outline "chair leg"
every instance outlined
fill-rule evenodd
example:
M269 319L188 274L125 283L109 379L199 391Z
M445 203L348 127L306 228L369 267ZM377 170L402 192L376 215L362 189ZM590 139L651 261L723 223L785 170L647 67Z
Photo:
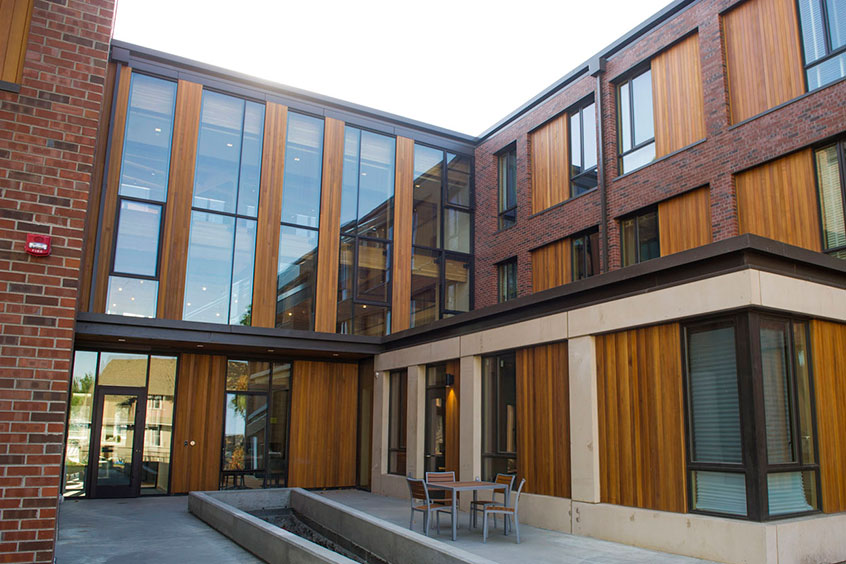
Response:
M435 512L436 516L436 521L437 535L440 535L440 528L439 517L441 512L439 511L437 511Z
M413 530L413 523L414 513L414 509L412 508L410 512L410 520L409 529L412 530Z
M509 518L508 514L503 514L503 532L504 536L507 536L508 532L508 528Z
M427 510L424 514L424 532L425 536L429 537L429 528L430 516L430 512Z
M483 516L483 543L486 543L488 528L488 513L484 511Z
M516 541L518 545L520 542L519 521L516 514L515 513L514 520L514 526L516 534Z

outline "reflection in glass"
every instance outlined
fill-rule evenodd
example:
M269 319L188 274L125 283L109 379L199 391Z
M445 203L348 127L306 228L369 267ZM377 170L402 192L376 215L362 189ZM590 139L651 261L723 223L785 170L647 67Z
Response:
M238 218L236 224L235 249L234 249L230 303L229 324L251 325L254 265L255 257L257 221Z
M595 105L591 103L569 117L571 152L570 159L571 197L577 196L597 186L597 174L595 168L597 163L596 152L596 146L595 117L594 113Z
M393 214L392 208L394 188L396 143L394 138L363 131L361 135L361 157L358 175L359 182L358 193L358 234L365 236L386 239L392 238Z
M444 298L444 309L453 312L466 312L470 310L470 265L468 260L447 257L446 264Z
M826 250L846 246L846 224L844 216L842 187L837 152L837 146L833 145L817 151L815 155L819 192L823 237Z
M246 102L241 153L241 163L239 179L237 214L253 217L257 217L260 183L265 106L252 102Z
M159 237L162 209L160 205L137 202L129 200L121 200L118 223L113 272L155 277L157 273Z
M447 203L469 207L470 205L470 197L471 159L466 156L458 155L447 153Z
M631 101L629 91L629 82L626 82L620 86L618 99L619 117L620 121L618 131L619 131L620 153L629 151L632 147L631 138Z
M390 309L384 306L379 306L363 304L355 304L354 321L354 331L356 335L375 336L380 336L389 333L388 329L390 322Z
M267 399L266 395L251 395L235 393L226 393L226 416L224 438L223 471L255 471L264 469L264 462L266 433Z
M504 229L516 224L516 150L512 149L498 156L499 221L497 229Z
M630 172L647 164L653 161L655 157L655 143L650 143L622 157L622 170L619 172L622 174Z
M100 440L100 448L98 470L96 478L96 487L129 486L131 482L131 476L133 463L136 413L139 399L137 395L127 395L105 394L103 398L103 409Z
M107 314L152 318L156 316L158 281L114 276L109 276L106 310Z
M122 156L119 195L162 202L166 201L176 92L176 83L133 73L131 78L129 103Z
M515 357L513 353L483 358L482 385L482 446L483 472L482 479L493 481L498 473L516 473L517 458L516 383Z
M814 442L813 417L810 382L810 365L808 337L808 328L806 323L794 321L793 326L795 376L797 388L797 408L799 412L799 444L801 452L801 464L813 464L816 460L815 447Z
M283 186L282 213L282 222L317 228L319 219L323 146L323 120L295 113L289 111L288 115Z
M795 446L793 442L794 433L791 422L789 364L790 360L787 344L789 326L786 321L763 319L761 323L760 338L766 433L767 457L770 464L795 462Z
M193 207L198 208L231 213L236 212L236 204L245 100L206 90L202 96L202 105L194 183Z
M434 321L438 319L440 286L440 266L439 253L412 248L411 304L411 327L418 327Z
M513 299L517 297L517 260L513 259L498 265L498 302L501 303Z
M186 275L183 314L183 320L217 323L228 323L228 316L230 308L230 293L232 270L232 253L235 230L235 217L194 211L191 215L191 220Z
M277 278L276 328L312 330L313 324L315 275L317 259L318 231L298 228L282 225L280 231L279 256Z
M638 241L638 261L641 262L660 257L659 246L658 221L657 211L652 211L637 217Z
M470 213L450 208L444 209L444 248L447 250L466 253L470 253L471 241L471 226Z
M572 239L572 264L573 280L580 280L597 274L599 270L599 251L598 230L591 233Z
M425 471L445 471L445 410L446 396L445 381L445 365L427 366L427 386L425 398L425 423L424 456Z
M67 437L65 451L64 477L63 490L65 497L80 496L84 494L89 456L93 407L93 399L97 365L97 353L88 351L76 351L74 355L73 370L71 379Z
M647 71L632 79L632 97L634 121L634 144L635 146L654 138L653 104L652 91L651 71Z
M412 242L415 245L437 248L440 246L440 212L442 181L443 151L415 144L414 149L414 174Z
M273 367L273 375L270 399L271 406L270 415L270 438L268 446L267 473L267 486L278 487L287 485L288 415L290 408L290 387L291 363L275 363Z
M97 386L145 387L147 382L147 370L148 356L143 354L118 353L114 352L102 352L100 356L99 372L97 382Z
M389 287L391 262L390 257L390 244L381 242L361 239L358 242L357 270L358 292L357 298L372 301L386 303L390 297Z
M407 374L404 370L389 373L389 399L388 448L389 452L388 463L388 473L405 476L407 466L406 449L407 427Z
M355 237L342 237L340 241L339 261L337 327L336 332L343 334L353 334L353 309L355 265Z
M153 356L150 359L150 370L147 397L141 479L141 493L168 494L173 420L177 357Z
M267 391L270 383L271 373L270 363L259 361L235 360L228 360L227 364L226 387L227 391L256 391L260 392Z

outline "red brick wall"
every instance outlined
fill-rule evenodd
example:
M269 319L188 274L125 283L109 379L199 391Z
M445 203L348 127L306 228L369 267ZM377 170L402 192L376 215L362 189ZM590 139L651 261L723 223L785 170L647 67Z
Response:
M711 193L711 216L714 241L739 234L732 174L846 131L846 82L841 82L792 101L779 109L729 129L728 101L719 14L733 4L736 0L702 0L674 17L610 58L602 78L602 102L603 144L608 206L609 261L611 269L620 268L620 237L617 220L622 215L696 187L709 185ZM531 294L530 249L600 223L601 215L599 192L593 192L531 217L528 133L595 90L595 77L584 76L483 142L476 150L476 270L475 307L483 307L497 302L496 262L515 256L518 260L518 295ZM609 82L696 29L699 35L707 139L618 179L615 86ZM513 228L497 233L497 171L494 153L513 142L517 145L518 179L518 222ZM561 69L562 75L571 69Z
M35 0L20 93L0 92L0 562L52 562L65 426L65 416L84 223L105 80L115 1ZM32 258L23 251L27 232L52 235L53 253L49 258Z

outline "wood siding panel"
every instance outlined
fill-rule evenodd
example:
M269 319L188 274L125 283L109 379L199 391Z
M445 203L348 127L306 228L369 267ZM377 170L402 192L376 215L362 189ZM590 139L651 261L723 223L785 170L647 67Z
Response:
M446 373L454 375L454 386L446 389L445 414L445 471L453 471L459 477L460 469L460 413L459 408L460 386L460 361L457 359L446 362Z
M537 213L569 198L569 181L568 164L569 154L567 128L567 114L562 114L541 127L530 134L532 201L532 213Z
M21 83L22 74L26 51L34 0L0 0L0 80L11 83Z
M285 153L287 118L287 107L271 102L267 102L265 112L264 136L262 154L262 166L258 215L257 238L252 309L252 326L271 328L275 326L277 295L277 277Z
M224 410L226 365L226 356L183 354L180 359L177 386L172 459L171 493L185 493L191 491L217 490L219 486ZM191 447L191 440L196 444Z
M674 46L655 57L651 63L656 149L656 158L669 154L705 137L704 107L701 74L698 34L694 33Z
M571 267L571 240L563 239L531 251L533 293L556 287L570 282L572 278Z
M527 480L524 492L567 498L571 496L568 353L567 342L519 349L516 355L517 402L517 484L522 477Z
M602 502L635 507L682 513L686 512L685 447L683 397L679 326L675 323L598 336L596 343L599 428L600 488Z
M816 403L817 437L819 450L818 459L820 464L822 509L826 513L836 513L846 511L846 423L846 325L818 320L811 323L813 373Z
M738 123L803 94L805 90L799 30L794 0L748 0L730 11L722 17L722 23L726 60L727 81L729 93L731 122Z
M667 255L708 244L712 242L712 233L710 211L710 191L708 187L704 187L686 193L658 204L659 233L661 256Z
M393 246L391 330L394 333L410 328L412 223L414 146L413 140L397 136L394 205L394 233Z
M187 248L190 232L191 212L203 86L179 79L176 100L168 191L168 198L162 235L163 239L158 295L157 318L182 319L187 259Z
M735 176L740 233L752 233L793 245L816 251L821 251L821 236L819 222L812 150L806 149L739 174Z
M118 216L117 203L120 180L120 172L128 108L132 68L124 66L119 69L117 93L115 99L111 135L109 142L108 168L102 210L103 215L97 244L96 263L94 270L93 289L94 297L92 311L96 313L105 313L108 288L108 279L112 264L112 252L114 244L117 214Z
M305 361L295 361L293 369L289 450L289 487L319 488L324 487L354 487L356 482L356 444L358 389L358 368L357 364Z
M342 190L344 137L344 122L331 118L326 118L324 133L321 202L319 225L318 259L315 301L315 331L332 333L336 331L340 234L340 211Z

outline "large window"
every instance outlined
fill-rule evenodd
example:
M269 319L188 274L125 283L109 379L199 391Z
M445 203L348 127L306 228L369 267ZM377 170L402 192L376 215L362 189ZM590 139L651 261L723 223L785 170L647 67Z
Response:
M517 469L517 411L516 372L515 353L505 354L484 358L482 386L482 479L492 481L498 473L515 473Z
M134 73L131 78L129 102L122 157L118 197L116 232L111 270L108 282L106 313L139 317L155 317L157 304L160 244L160 234L167 196L176 89L175 83Z
M628 79L618 86L618 144L620 159L619 173L624 174L651 162L655 157L655 143L651 70L647 70Z
M570 149L570 197L577 196L597 187L598 183L597 176L597 149L595 107L593 100L575 110L569 115Z
M498 302L500 303L517 298L517 261L516 257L497 265L498 283Z
M691 325L685 329L688 412L690 494L691 509L698 512L736 516L759 520L812 512L819 509L819 483L812 387L810 368L809 330L806 322L755 313Z
M516 189L516 147L511 147L504 152L498 155L498 229L503 229L513 226L516 222L516 210L517 206Z
M338 286L337 333L368 335L383 335L390 332L391 273L391 255L393 228L393 206L396 142L394 138L346 126L345 132L344 161L340 226L341 235Z
M321 119L289 112L287 124L287 132L277 280L276 328L314 330L314 297L316 278L319 214L322 179L323 137L324 124Z
M804 60L808 90L813 90L829 84L846 76L846 3L842 0L798 0L799 11L802 33Z
M571 248L572 271L572 277L574 281L579 280L593 276L599 273L599 231L595 229L590 231L571 237L572 249Z
M624 219L620 223L621 229L622 251L623 267L628 266L661 256L660 254L658 212L654 208Z
M846 146L841 142L820 149L815 152L815 161L821 214L824 250L841 259L846 259L846 222L844 222L844 209L846 209L846 187L844 170L846 170Z
M422 145L414 144L414 177L412 231L411 325L417 327L442 318L469 311L472 305L472 259L471 158Z
M446 467L447 433L446 424L446 407L448 376L445 364L426 366L425 423L424 450L424 463L425 471L445 471Z
M253 283L264 116L264 105L210 91L204 91L195 172L183 311L183 320L250 325Z
M405 475L407 471L406 442L407 430L407 371L393 371L389 375L389 417L388 460L388 473L401 475Z

